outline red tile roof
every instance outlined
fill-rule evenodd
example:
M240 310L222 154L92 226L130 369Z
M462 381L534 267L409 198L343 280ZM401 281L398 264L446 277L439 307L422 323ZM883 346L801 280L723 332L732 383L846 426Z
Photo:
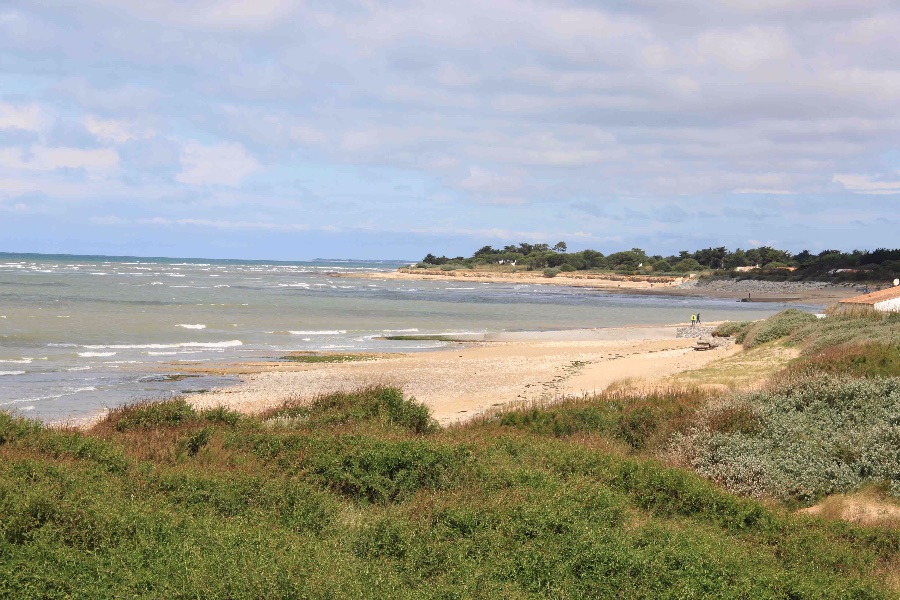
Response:
M877 303L893 299L900 298L900 286L895 286L889 288L863 295L855 297L844 299L839 302L849 304L856 304L873 305Z

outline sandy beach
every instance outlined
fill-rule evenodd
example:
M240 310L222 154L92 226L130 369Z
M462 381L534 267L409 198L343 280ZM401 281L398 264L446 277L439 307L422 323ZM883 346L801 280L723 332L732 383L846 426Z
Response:
M689 277L678 277L643 275L629 276L604 273L576 272L562 272L551 278L545 277L541 271L500 271L459 269L452 271L442 271L438 269L415 269L403 268L395 271L374 273L328 273L334 277L346 277L379 280L406 280L410 281L439 280L455 282L480 283L535 284L595 289L609 293L624 293L636 295L662 295L688 297L700 297L741 300L749 297L755 301L784 301L802 304L827 305L857 294L852 285L808 285L801 283L790 283L758 281L720 282L715 285L707 285Z
M255 413L290 400L308 400L325 393L350 390L372 384L393 385L428 406L437 420L444 425L467 419L491 408L511 403L594 393L625 380L655 381L688 370L697 369L737 351L733 345L702 352L693 351L694 339L675 339L676 326L636 327L549 332L523 332L494 334L481 340L462 343L456 341L441 351L393 355L370 355L361 360L338 363L244 363L223 367L216 372L241 375L242 384L191 397L191 402L200 408L222 405L247 413Z

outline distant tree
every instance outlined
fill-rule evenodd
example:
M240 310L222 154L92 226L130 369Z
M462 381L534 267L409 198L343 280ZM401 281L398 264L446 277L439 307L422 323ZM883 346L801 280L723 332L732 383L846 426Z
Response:
M662 259L653 263L653 267L654 271L661 272L668 272L673 270L671 266L666 260Z
M813 262L815 258L810 251L804 250L799 253L793 256L793 260L800 266L805 266Z
M552 248L553 251L560 253L565 253L567 250L567 244L563 241L558 241Z
M758 248L747 250L747 256L752 264L764 265L773 262L781 262L788 264L793 263L793 258L790 253L772 248L767 246L763 246Z
M744 250L739 248L728 255L725 260L725 268L732 270L738 267L752 265Z
M607 259L608 266L617 270L636 270L639 264L646 260L646 256L641 250L639 254L633 250L619 252L609 255Z
M568 257L565 255L557 253L553 253L551 254L547 254L545 259L547 266L552 267L560 267L568 262Z
M727 249L724 247L711 248L713 247L699 250L693 254L693 258L696 260L702 265L712 269L721 269L725 268L725 264L728 253Z
M701 269L701 265L694 258L688 258L680 261L672 267L672 270L678 272L684 272L697 271Z
M608 267L606 259L602 253L594 250L585 250L579 253L578 253L585 262L585 268L592 269L600 269Z

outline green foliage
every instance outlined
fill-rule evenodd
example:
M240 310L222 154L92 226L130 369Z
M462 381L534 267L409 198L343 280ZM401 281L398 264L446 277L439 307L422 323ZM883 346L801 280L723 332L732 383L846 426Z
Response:
M701 266L698 261L692 258L688 258L678 262L671 267L672 271L683 273L701 270Z
M38 422L19 417L15 417L5 412L0 412L0 446L8 442L11 442L37 433L41 430L41 426Z
M745 336L747 331L754 323L751 321L738 321L734 322L728 321L719 325L713 332L713 336L720 337L725 337L740 336L742 340Z
M590 398L566 399L546 407L505 411L484 419L484 423L524 430L535 434L562 437L589 434L598 434L619 440L636 450L644 449L664 442L671 433L687 426L696 408L707 400L708 394L698 389L689 388L654 392L636 396L625 395L615 392L600 394Z
M200 597L205 598L497 598L714 597L737 598L886 598L897 595L883 580L900 550L898 533L825 523L736 496L687 471L668 468L652 460L599 450L595 443L611 436L622 446L652 448L668 435L670 425L696 413L703 396L674 392L652 396L611 395L502 415L446 430L420 426L417 405L382 387L322 398L311 407L285 406L267 415L234 419L228 411L170 417L179 410L144 411L121 431L116 418L88 432L45 429L22 421L0 420L4 432L15 430L0 447L0 598ZM736 414L723 421L733 433L752 431Z
M176 426L196 419L197 415L193 408L182 398L175 399L159 402L144 402L116 409L109 414L107 420L115 423L115 427L119 432L137 428L152 428L162 426Z
M551 278L555 277L560 273L560 269L553 267L555 268L550 268L544 269L543 274L544 277Z
M798 331L806 325L814 323L818 320L815 315L795 309L789 309L762 321L757 322L746 330L738 334L737 341L743 344L745 348L751 348L765 343L784 338Z
M807 354L838 346L873 343L891 345L900 340L900 313L873 313L867 315L855 316L830 315L826 318L809 323L793 332L788 341L801 344Z
M119 432L137 429L150 429L162 427L174 427L206 423L222 424L234 426L240 421L240 414L234 411L221 406L197 411L182 398L178 397L170 400L160 401L146 401L111 410L100 426L112 426Z
M305 427L309 429L342 427L356 423L375 423L383 426L400 428L416 434L425 434L434 433L439 428L426 407L411 398L405 398L400 390L395 388L375 386L358 390L352 393L340 393L322 396L309 403L287 403L282 406L264 413L263 417L266 423Z
M712 270L718 274L747 279L786 281L816 280L838 282L885 282L900 276L900 249L883 249L846 252L827 250L815 255L806 250L795 254L766 246L744 250L740 248L730 251L724 247L710 247L692 252L685 250L668 257L657 255L650 257L640 248L615 252L608 256L591 249L569 253L565 242L559 242L551 248L547 243L509 245L500 250L486 245L467 258L428 255L416 266L420 268L440 267L446 270L479 266L516 263L531 270L567 266L576 270L610 270L622 273L636 273L640 267L660 273ZM758 266L762 268L746 272L735 272L736 267Z
M865 344L853 344L830 347L816 353L809 355L798 361L789 368L791 373L823 373L853 377L900 377L900 346L896 343L890 344L869 342Z
M280 357L280 360L290 362L315 364L322 363L339 363L371 360L372 356L361 354L293 354Z
M711 408L705 424L687 435L676 437L674 451L696 470L736 492L759 497L770 496L809 502L833 493L850 491L869 483L884 483L894 492L900 492L900 379L849 379L818 374L802 378L782 381L773 389L741 396L723 406Z
M465 449L448 447L418 440L388 441L367 437L353 436L339 438L331 442L323 441L308 449L303 463L313 478L340 494L355 500L381 504L405 499L421 489L443 489L455 477L468 460Z

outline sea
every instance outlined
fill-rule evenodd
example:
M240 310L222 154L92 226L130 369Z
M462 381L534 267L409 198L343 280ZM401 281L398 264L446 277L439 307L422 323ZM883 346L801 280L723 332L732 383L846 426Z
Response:
M237 383L237 378L183 372L188 367L260 360L276 360L290 352L419 352L440 350L447 342L418 340L385 340L386 335L487 333L511 331L540 331L688 322L692 313L700 312L704 321L760 319L784 309L787 305L744 303L727 300L621 294L553 285L439 281L404 281L377 277L408 263L400 261L317 260L293 262L20 254L0 253L0 409L51 423L76 423L122 404L194 393Z

